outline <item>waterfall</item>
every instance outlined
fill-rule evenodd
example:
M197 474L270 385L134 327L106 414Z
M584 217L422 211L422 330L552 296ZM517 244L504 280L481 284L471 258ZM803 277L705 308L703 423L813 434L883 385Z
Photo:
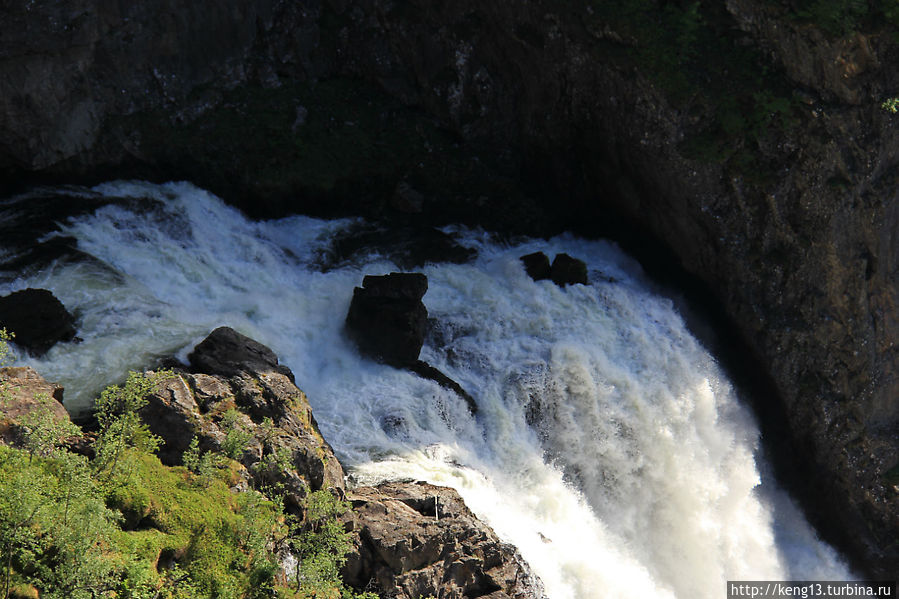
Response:
M710 354L691 336L670 300L654 295L638 266L611 243L570 237L499 243L483 232L455 228L460 243L478 251L472 263L425 265L430 287L424 298L432 325L421 356L468 389L480 406L476 417L455 394L415 375L361 358L342 330L352 291L365 274L382 274L400 269L375 253L324 271L321 266L333 236L353 224L350 220L325 221L299 216L253 223L215 197L191 185L120 182L98 186L94 191L118 200L63 222L57 235L72 236L88 259L62 262L1 284L2 294L29 286L50 288L78 318L81 343L56 345L44 358L20 360L65 385L68 410L84 410L103 386L166 355L184 356L215 327L226 324L272 348L307 393L323 432L357 484L409 478L455 487L475 513L520 550L555 599L603 597L723 597L727 579L846 579L852 576L838 554L820 541L784 492L776 486L760 456L758 427ZM587 262L591 284L564 287L528 278L518 257L536 251L567 253Z

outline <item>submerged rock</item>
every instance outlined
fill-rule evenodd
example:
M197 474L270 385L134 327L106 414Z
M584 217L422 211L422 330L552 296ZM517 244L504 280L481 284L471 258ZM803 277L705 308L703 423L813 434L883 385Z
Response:
M422 377L436 382L443 387L453 391L466 402L472 414L476 414L478 411L477 403L471 395L461 387L461 385L438 369L424 361L418 360L408 368L412 371Z
M409 366L416 362L424 340L428 312L421 300L427 290L427 277L420 273L391 273L383 276L364 276L362 288L356 287L346 320L347 331L363 353L378 361L395 366Z
M520 257L520 259L523 264L528 275L535 281L549 279L551 275L551 268L549 258L542 252L536 252Z
M382 596L390 596L400 599L417 599L430 596L451 599L489 596L493 598L534 599L546 596L541 583L514 547L499 540L495 532L472 513L455 490L419 482L415 483L387 483L374 487L356 488L346 494L353 507L351 523L355 537L355 546L343 570L344 581L355 588L373 590Z
M588 281L586 264L581 260L572 257L564 253L556 255L551 266L551 278L553 282L560 286L565 286L571 284L582 284L586 285Z
M76 337L75 318L49 290L28 288L0 298L0 326L15 334L14 343L31 354L38 357L44 354L58 342L71 341Z
M581 260L572 257L565 253L561 253L556 255L551 265L547 256L541 251L519 257L528 275L535 281L550 279L559 286L566 286L570 284L588 284L587 265Z

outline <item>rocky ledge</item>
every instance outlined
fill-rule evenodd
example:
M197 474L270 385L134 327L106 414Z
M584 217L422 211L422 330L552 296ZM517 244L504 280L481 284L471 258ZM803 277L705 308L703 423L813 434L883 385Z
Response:
M431 596L445 598L538 599L544 597L541 583L514 547L502 541L467 508L456 491L423 483L389 483L373 487L345 489L343 468L320 432L305 394L294 384L293 376L269 348L224 326L212 332L189 356L190 368L175 368L175 376L162 381L142 414L152 431L165 439L159 455L164 462L177 465L194 436L199 438L201 448L225 452L229 430L240 429L245 445L236 456L244 467L243 477L256 486L279 482L288 492L288 509L298 507L300 498L309 490L330 489L351 501L353 509L347 523L354 533L354 548L343 571L345 582L359 590L372 590L383 596L412 599Z
M242 464L235 489L279 484L286 492L285 508L300 514L301 498L311 491L326 489L350 501L353 509L344 517L347 529L353 532L353 546L341 575L351 587L401 599L440 597L446 599L544 599L543 586L514 547L501 541L492 529L473 515L455 490L423 483L387 483L374 487L345 488L344 471L329 444L322 438L305 394L294 384L293 375L268 347L223 326L212 332L189 356L190 366L178 366L160 380L140 416L162 440L159 458L168 465L178 465L195 437L201 449L226 453ZM48 407L52 418L68 422L69 417L62 405L62 387L48 382L31 368L0 368L0 442L19 445L18 426L39 407ZM240 444L228 447L236 432Z

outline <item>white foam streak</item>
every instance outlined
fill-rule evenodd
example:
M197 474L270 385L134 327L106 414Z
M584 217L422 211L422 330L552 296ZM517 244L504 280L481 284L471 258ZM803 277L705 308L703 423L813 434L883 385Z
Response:
M50 378L64 381L72 405L85 405L103 385L159 355L187 351L215 326L226 324L274 348L308 394L324 433L360 484L409 477L452 486L504 538L514 543L537 571L553 599L601 597L718 597L727 579L846 578L850 576L833 551L820 543L783 494L761 481L754 457L759 431L708 354L691 337L669 301L651 295L635 264L609 244L564 237L507 247L493 244L482 233L460 232L480 256L473 264L427 266L430 288L424 299L437 326L422 355L475 395L481 410L475 419L456 395L416 376L362 359L341 333L352 290L365 275L397 270L382 259L321 274L309 265L330 234L348 223L298 217L253 224L209 194L186 184L113 184L98 188L102 193L136 198L133 203L106 207L65 227L98 263L57 267L13 287L42 286L52 289L80 317L83 344L56 346L45 360L31 362ZM568 253L588 261L592 285L560 288L547 281L535 282L526 276L517 256L537 250Z

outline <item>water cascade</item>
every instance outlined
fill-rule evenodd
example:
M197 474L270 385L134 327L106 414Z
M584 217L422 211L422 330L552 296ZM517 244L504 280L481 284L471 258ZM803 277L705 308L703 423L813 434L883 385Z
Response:
M320 268L332 236L353 223L297 217L253 223L213 196L188 184L110 183L96 188L99 193L124 199L64 222L58 235L72 236L89 260L61 261L44 270L0 283L0 294L32 286L50 288L79 319L80 344L59 344L41 360L21 359L65 386L69 411L83 410L103 386L168 354L185 354L217 325L228 325L270 346L296 374L297 383L308 395L324 434L358 484L394 479L416 479L457 488L472 509L518 549L542 579L551 598L632 597L723 597L728 579L846 579L852 576L834 550L821 543L757 456L759 431L749 410L743 406L711 355L692 337L670 301L652 294L637 265L610 243L567 237L499 244L480 231L456 230L461 243L479 252L471 263L425 266L430 288L424 298L433 326L421 356L472 392L481 409L472 417L462 399L428 380L360 357L342 330L352 291L365 274L385 274L399 267L375 253L326 271ZM567 253L587 261L591 284L562 287L528 278L518 256L536 251Z

